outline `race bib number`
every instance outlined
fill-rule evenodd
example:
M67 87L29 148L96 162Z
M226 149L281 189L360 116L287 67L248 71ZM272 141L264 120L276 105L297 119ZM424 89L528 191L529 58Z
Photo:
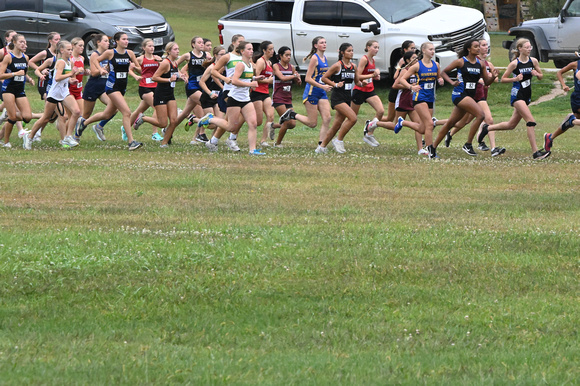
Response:
M344 88L346 89L344 90L352 90L353 88L353 83L347 83Z
M116 78L119 79L126 79L127 77L127 72L119 72L117 73L116 74Z
M77 84L77 88L82 88L83 85L82 82L78 82Z
M145 81L146 84L150 84L154 83L152 79L153 78L146 78Z
M106 75L101 75L100 79L101 78L106 79L108 78L108 74L104 74Z
M15 76L14 79L14 81L19 82L24 82L25 80L25 76Z
M170 82L170 86L171 88L175 88L176 82Z
M475 89L476 87L476 83L474 82L467 82L465 85L466 89Z
M282 90L285 92L290 92L291 90L291 86L287 85L289 86L283 86Z
M425 83L422 88L426 90L428 90L433 89L434 85L434 83Z
M531 82L529 79L528 80L522 81L521 84L522 88L526 88L530 86Z
M199 83L201 80L202 76L197 76L196 79L197 82Z

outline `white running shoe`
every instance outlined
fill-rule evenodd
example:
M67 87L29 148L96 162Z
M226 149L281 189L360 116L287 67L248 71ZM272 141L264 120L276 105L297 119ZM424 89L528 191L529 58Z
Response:
M30 132L29 130L21 129L23 130L19 130L18 135L18 137L22 139L25 135L26 137ZM1 122L0 124L1 126Z
M33 142L41 142L41 131L39 130L35 135L33 139Z
M235 151L236 152L240 151L240 149L238 145L236 140L232 140L228 138L229 139L226 139L225 143L231 151Z
M335 137L332 141L332 143L336 151L336 152L341 153L341 154L346 152L346 151L344 147L344 142L342 141L340 141L336 138Z
M319 144L315 151L315 153L320 154L326 154L328 151L329 150L325 147L323 147L320 145Z
M269 147L271 146L267 143L269 142L264 141L259 144L263 147Z
M71 136L66 136L63 141L63 144L72 147L78 146L80 144Z
M205 145L211 153L212 152L217 152L218 150L218 145L216 144L212 144L211 141L209 141L205 143Z
M22 137L23 141L23 148L26 150L31 150L31 146L32 142L27 132L27 134Z
M0 115L0 125L3 125L6 120L7 120L8 114L6 109L4 109L2 113Z
M11 143L7 142L9 143L4 143L2 146L2 147L10 149L11 147L12 149L12 147Z
M418 155L422 155L426 156L429 155L429 152L425 149L424 148L418 151Z
M363 136L363 141L369 145L373 147L375 147L379 146L379 144L377 140L375 139L374 135L370 135L368 134Z

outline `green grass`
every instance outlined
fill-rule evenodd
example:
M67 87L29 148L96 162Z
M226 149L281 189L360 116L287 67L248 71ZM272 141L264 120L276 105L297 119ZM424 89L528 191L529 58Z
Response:
M358 125L346 137L347 154L314 155L317 131L301 126L288 133L285 149L268 149L264 158L226 152L210 154L201 146L190 146L191 134L179 129L171 149L163 151L149 140L150 130L145 124L135 136L146 143L144 150L128 153L118 131L120 120L116 117L105 130L109 141L101 143L88 133L78 149L61 151L52 125L43 135L43 142L28 153L18 148L0 152L0 377L1 384L226 384L415 384L419 383L456 384L575 384L580 377L578 338L580 251L579 133L574 127L556 141L553 155L544 162L533 162L524 127L497 135L498 143L508 148L506 155L493 160L487 153L471 159L459 149L467 131L457 134L450 149L440 147L441 160L433 162L417 157L412 133L377 132L381 147L370 148L361 141L361 122L372 114L368 106L362 108ZM539 144L544 131L553 131L569 110L569 98L561 97L533 107ZM509 85L494 84L488 99L496 122L510 117ZM436 115L442 119L450 114L450 88L438 89ZM547 73L543 81L533 83L534 98L549 91L556 76ZM132 108L138 104L134 84L127 95ZM31 99L35 112L43 107L34 95ZM294 106L304 112L297 89ZM244 128L239 143L247 150ZM386 88L378 93L386 101ZM185 100L180 86L178 99Z

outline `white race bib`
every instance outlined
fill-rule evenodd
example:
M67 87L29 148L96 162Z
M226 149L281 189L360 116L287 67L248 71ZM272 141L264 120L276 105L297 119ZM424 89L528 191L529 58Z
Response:
M171 88L175 88L176 82L170 82L170 86Z
M119 79L126 79L127 77L127 72L119 72L117 73L116 74L116 78Z
M530 79L523 81L521 83L522 88L526 88L529 87L531 83Z
M428 90L433 89L434 85L434 83L425 83L422 88L426 90Z
M100 78L108 79L106 78L108 78L108 74L104 74L106 75L101 75Z
M283 86L282 90L285 92L290 92L291 90L291 86L289 85L285 86Z
M472 82L469 82L465 83L465 88L468 89L475 89L476 87L476 83Z
M345 84L344 88L346 89L344 90L352 90L353 88L353 83L349 83Z
M83 85L82 82L78 82L77 84L77 88L82 88Z
M202 76L197 76L196 79L197 82L199 83L201 80Z
M146 84L150 84L154 83L152 79L153 78L146 78L145 81Z
M19 82L24 82L25 80L25 76L15 76L14 79L14 81Z

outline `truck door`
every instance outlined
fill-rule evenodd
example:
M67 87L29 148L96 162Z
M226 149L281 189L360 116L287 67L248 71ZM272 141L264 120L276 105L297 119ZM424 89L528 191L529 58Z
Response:
M578 31L580 31L580 0L575 0L568 2L568 9L564 8L565 12L564 23L561 22L561 18L558 22L558 32L560 49L571 52L577 51L580 43L578 39Z
M1 25L2 32L9 30L14 30L24 35L27 41L27 52L31 57L30 53L34 54L42 49L40 45L38 33L38 25L37 21L38 17L38 0L6 0L1 13L2 18Z
M337 29L337 47L346 42L352 44L354 49L354 59L358 64L358 60L365 54L364 50L367 42L372 39L378 40L376 36L370 32L366 33L361 31L361 24L372 21L376 22L380 28L380 24L376 17L371 14L371 12L362 5L354 2L342 1L338 2L341 13L341 23ZM384 49L379 51L374 60L378 63L387 61L383 58ZM386 68L381 71L388 71Z
M338 2L314 1L306 1L301 4L299 3L295 4L293 12L293 24L292 28L293 50L295 65L299 70L306 71L309 63L302 60L310 53L313 39L318 36L322 36L326 39L327 45L326 55L329 61L329 65L333 63L337 60L337 31L335 26L340 25L340 15L338 11Z

